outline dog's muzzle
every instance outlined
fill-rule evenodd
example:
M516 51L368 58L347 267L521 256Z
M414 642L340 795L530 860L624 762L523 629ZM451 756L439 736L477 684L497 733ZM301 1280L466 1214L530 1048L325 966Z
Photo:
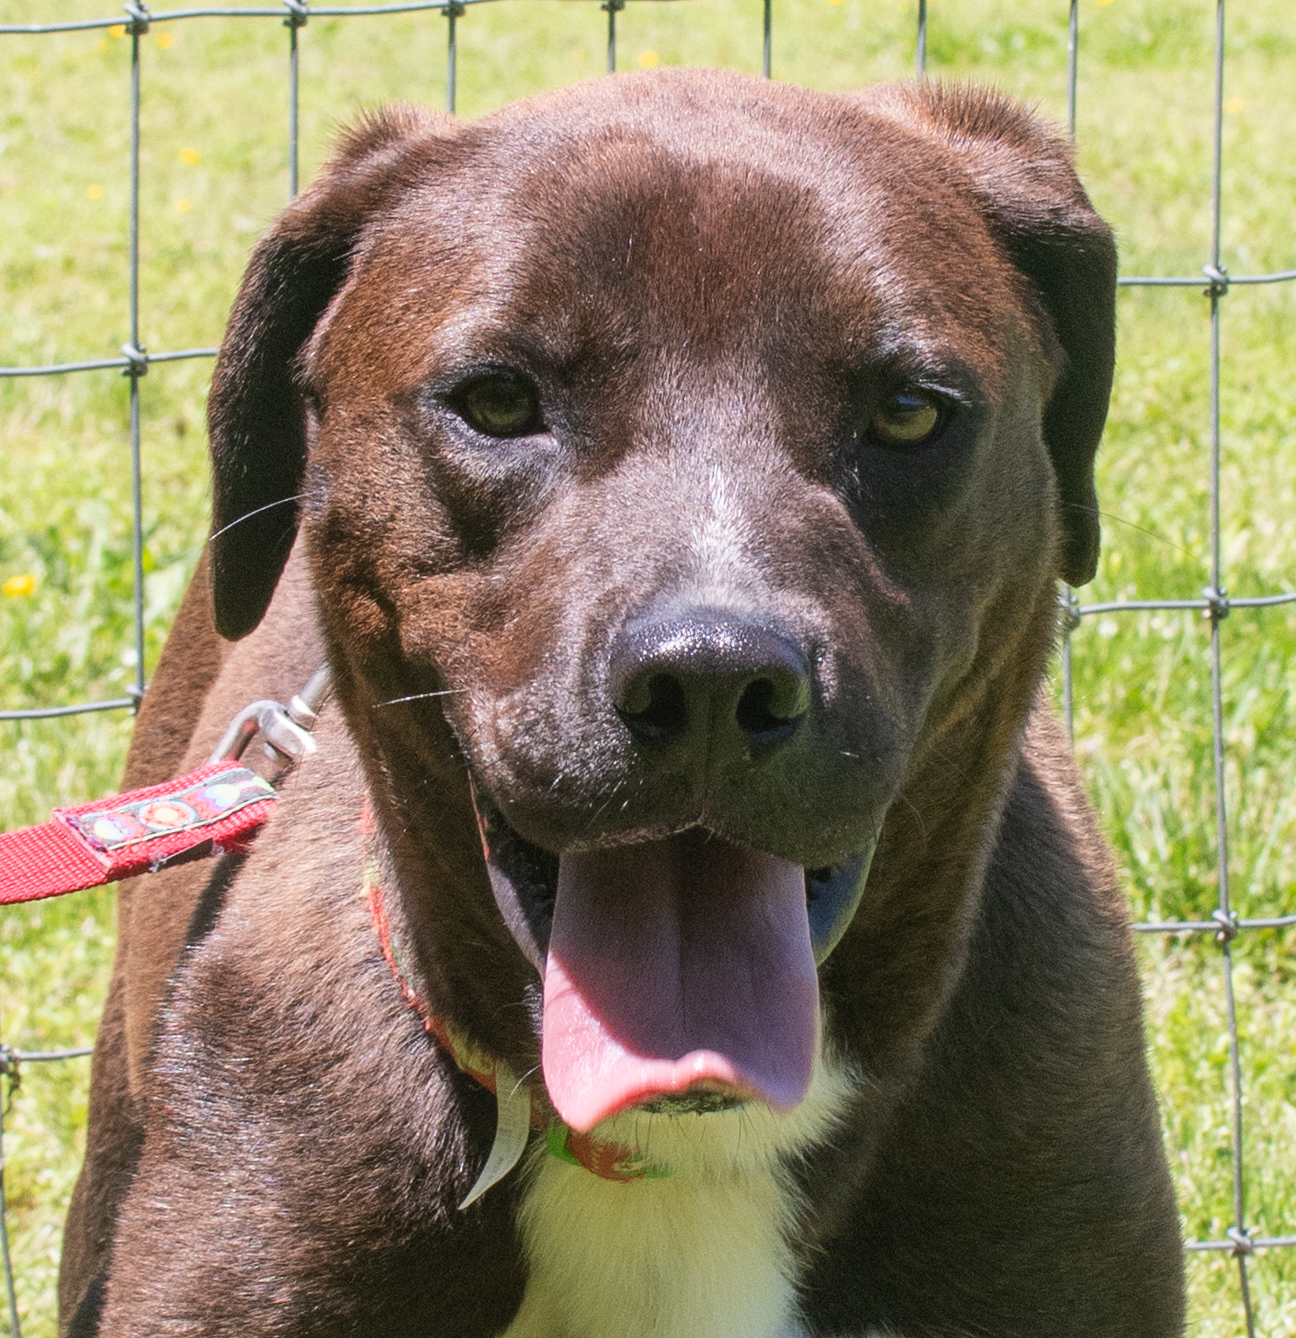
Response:
M581 1132L629 1106L722 1110L738 1101L761 1100L778 1110L797 1106L808 1088L818 1037L817 965L829 955L854 916L866 881L871 850L832 868L809 870L775 856L739 848L697 827L659 840L554 856L517 835L493 806L474 794L493 895L507 927L544 982L543 1071L550 1098L562 1119Z

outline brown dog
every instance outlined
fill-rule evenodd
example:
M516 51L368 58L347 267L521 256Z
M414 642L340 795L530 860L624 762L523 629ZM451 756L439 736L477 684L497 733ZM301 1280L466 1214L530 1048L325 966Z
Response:
M128 780L141 785L197 765L246 701L291 695L327 659L336 685L306 759L250 853L170 870L123 888L119 958L96 1061L89 1152L70 1218L62 1284L71 1334L444 1335L448 1338L863 1338L1170 1338L1182 1331L1180 1244L1142 1043L1138 985L1112 869L1038 686L1054 639L1057 579L1089 580L1099 544L1091 466L1106 412L1113 357L1114 249L1055 135L997 96L919 85L835 98L721 73L615 77L528 101L468 125L401 108L365 122L256 249L212 384L215 533L141 714Z

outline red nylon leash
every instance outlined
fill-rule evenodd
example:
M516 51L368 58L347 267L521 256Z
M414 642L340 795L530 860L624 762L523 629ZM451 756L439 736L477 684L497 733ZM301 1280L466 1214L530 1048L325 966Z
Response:
M278 798L270 783L237 762L210 762L180 778L78 806L56 808L48 822L0 836L0 905L21 903L82 890L157 869L171 862L245 848L252 833L266 821Z
M259 732L266 740L268 755L287 765L316 749L311 733L321 706L331 692L331 672L326 664L318 669L286 707L269 700L254 701L233 719L207 763L181 777L86 804L56 808L48 822L0 836L0 905L28 902L98 886L179 862L243 849L274 808L278 797L272 784L238 762L249 743Z

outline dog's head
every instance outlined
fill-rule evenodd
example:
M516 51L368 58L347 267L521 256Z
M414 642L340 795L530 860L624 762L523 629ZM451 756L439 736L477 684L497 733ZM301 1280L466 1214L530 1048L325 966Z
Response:
M1013 746L1050 642L1054 579L1088 580L1099 543L1091 466L1105 416L1113 353L1114 250L1056 137L997 96L921 85L835 98L727 74L675 72L604 80L513 106L471 125L399 108L364 124L258 247L233 314L212 390L215 619L226 636L242 636L262 618L301 517L334 660L390 826L413 849L405 880L455 883L469 937L544 978L544 1075L558 1110L581 1129L632 1102L701 1091L792 1106L805 1090L816 1041L818 972L849 926L879 999L906 969L945 979ZM463 836L470 787L495 905L476 855L471 878L443 852ZM921 928L909 951L869 956L869 934L904 915Z

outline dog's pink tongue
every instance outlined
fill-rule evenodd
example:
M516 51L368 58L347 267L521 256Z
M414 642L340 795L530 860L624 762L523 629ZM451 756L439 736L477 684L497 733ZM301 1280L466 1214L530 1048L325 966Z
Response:
M803 868L774 857L744 851L697 831L647 844L562 856L544 985L543 1071L550 1098L563 1121L582 1132L629 1105L699 1085L788 1109L801 1101L811 1080L819 993L810 939Z

